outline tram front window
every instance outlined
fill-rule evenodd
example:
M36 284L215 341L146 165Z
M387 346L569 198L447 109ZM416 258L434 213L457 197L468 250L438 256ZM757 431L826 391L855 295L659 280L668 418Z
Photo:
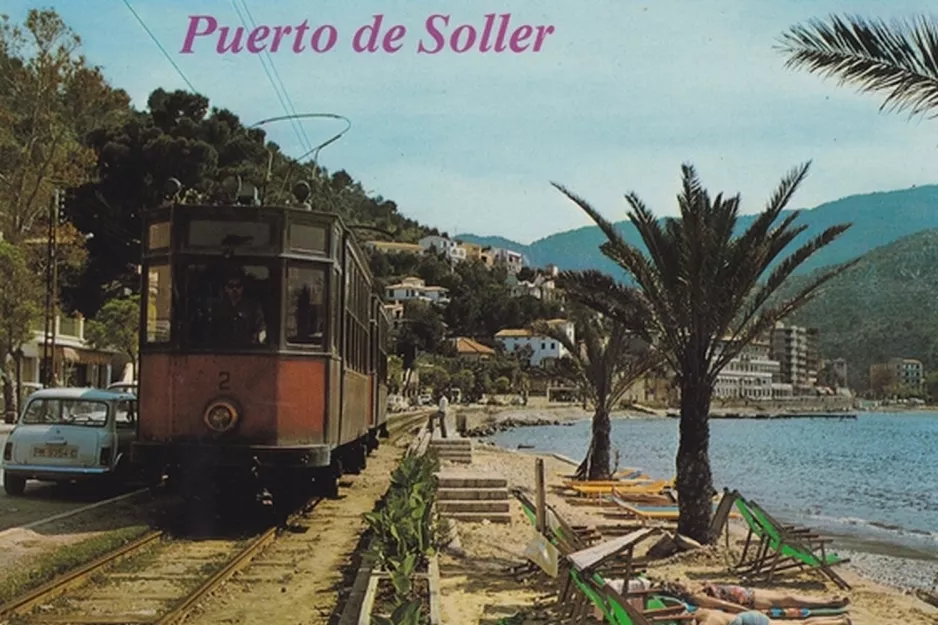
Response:
M275 318L269 309L276 296L275 286L272 282L269 268L261 265L224 264L220 265L192 264L187 267L182 304L187 312L188 326L186 336L188 345L217 349L250 347L268 345L276 335L270 327L270 320Z
M324 331L326 320L324 304L325 282L326 271L320 267L302 266L289 266L287 274L287 297L285 315L287 343L324 348Z

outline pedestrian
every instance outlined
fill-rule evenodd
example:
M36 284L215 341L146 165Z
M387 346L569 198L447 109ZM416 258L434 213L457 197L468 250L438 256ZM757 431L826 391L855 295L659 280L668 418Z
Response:
M438 418L441 435L442 438L448 438L446 427L446 418L448 410L448 405L449 403L446 394L441 392L438 405L438 410L437 414Z

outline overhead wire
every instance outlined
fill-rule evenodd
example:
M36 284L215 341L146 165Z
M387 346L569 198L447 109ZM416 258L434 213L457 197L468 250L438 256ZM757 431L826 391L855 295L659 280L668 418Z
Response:
M297 114L288 90L284 82L280 76L273 59L266 47L263 51L264 56L266 57L276 79L279 84L289 110L284 112L294 115ZM304 145L304 149L310 150L312 145L306 133L305 128L300 121L295 120L295 123L303 137ZM257 29L257 25L245 0L240 0L243 7L253 28Z
M264 57L260 55L256 55L280 104L285 114L289 115L296 113L287 104L280 91L281 88L288 99L289 96L281 80L279 89L276 81L264 61ZM310 146L309 142L295 118L291 118L291 125L302 149L309 150ZM238 6L237 0L231 0L232 5L246 31L249 28L244 16ZM242 0L242 4L248 14L253 25L256 29L256 25L247 8ZM273 61L265 49L269 63L273 66Z
M130 11L160 50L164 56L169 62L187 85L193 93L198 93L196 89L169 54L152 31L148 27L145 22L134 9L130 4L128 0L121 0Z

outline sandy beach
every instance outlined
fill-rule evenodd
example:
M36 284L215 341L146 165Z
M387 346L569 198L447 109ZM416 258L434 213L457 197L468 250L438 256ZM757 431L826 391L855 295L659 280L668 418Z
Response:
M542 572L522 578L507 574L508 567L525 562L523 551L535 533L516 500L511 502L512 523L508 524L468 523L455 522L458 547L444 553L441 562L443 622L454 625L494 624L500 618L522 612L530 615L535 605L551 604L558 582ZM853 623L860 625L894 623L933 625L938 622L938 610L915 595L914 588L933 588L938 562L897 558L886 555L840 551L840 555L851 557L851 563L839 566L838 570L853 588L844 592L818 573L808 572L786 575L763 587L814 595L849 596L851 603L849 615ZM476 440L471 471L496 475L506 478L509 485L533 493L535 485L535 458L542 457L545 463L548 502L572 524L599 527L624 522L604 515L602 506L570 505L560 494L563 479L573 468L568 459L546 454L540 455L524 450L507 450ZM728 570L728 565L738 553L746 535L742 520L731 519L728 525L729 552L723 536L718 544L651 562L646 570L650 578L662 580L707 580L740 584L740 579ZM509 418L513 422L567 421L582 419L589 414L575 407L546 410L509 409L495 414L491 412L469 414L469 429L479 429Z

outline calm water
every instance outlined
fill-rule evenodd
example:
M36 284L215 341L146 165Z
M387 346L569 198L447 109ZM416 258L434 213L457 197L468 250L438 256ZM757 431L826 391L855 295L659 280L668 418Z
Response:
M938 413L898 414L860 413L856 420L819 419L711 421L711 460L715 488L732 487L761 503L785 521L806 523L835 534L857 549L874 545L912 556L938 558ZM613 419L612 444L620 452L620 467L638 467L654 477L669 478L675 474L674 462L678 439L678 419ZM492 439L501 446L513 448L520 444L534 445L536 450L556 452L578 460L585 454L589 439L589 421L580 421L571 426L525 427L501 433Z

